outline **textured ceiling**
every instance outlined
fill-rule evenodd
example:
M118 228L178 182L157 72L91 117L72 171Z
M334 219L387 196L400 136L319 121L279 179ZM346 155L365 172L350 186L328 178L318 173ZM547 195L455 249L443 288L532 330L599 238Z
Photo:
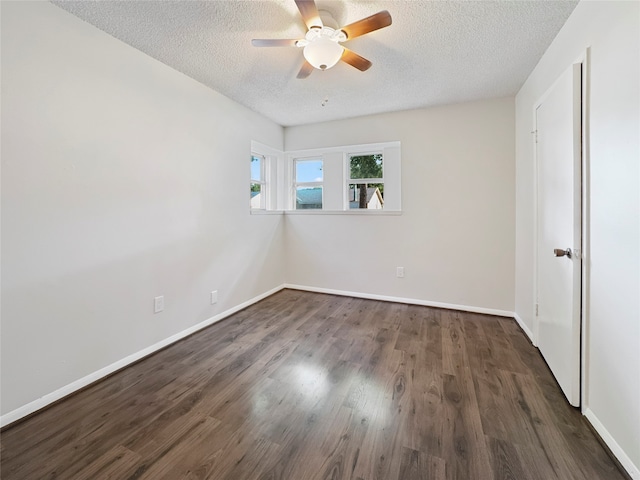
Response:
M308 79L300 80L295 78L303 60L301 49L295 47L257 48L251 45L251 38L303 38L306 28L293 0L125 1L68 1L52 0L55 4L156 59L284 126L296 125L376 113L514 95L523 83L576 5L578 1L464 1L402 0L381 1L316 0L317 8L330 12L339 25L346 25L384 9L391 13L393 25L347 42L345 46L372 61L373 65L367 72L361 72L342 62L328 71L315 70Z

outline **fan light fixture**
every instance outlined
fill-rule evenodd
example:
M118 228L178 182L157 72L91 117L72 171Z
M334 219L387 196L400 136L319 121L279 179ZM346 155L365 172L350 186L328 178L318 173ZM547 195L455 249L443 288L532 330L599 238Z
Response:
M295 47L302 48L305 60L297 75L297 79L303 79L308 77L314 69L324 70L332 68L338 61L342 61L363 72L369 69L373 65L370 61L340 44L344 42L391 25L392 21L391 16L388 11L384 10L343 27L339 28L329 12L318 10L314 0L294 0L308 29L304 39L252 39L252 45L259 47Z
M304 47L303 54L306 60L314 67L321 70L325 70L334 66L341 58L344 52L344 48L338 43L346 40L346 35L341 31L337 31L332 28L324 26L323 28L313 28L308 31L304 40L297 41L297 46Z

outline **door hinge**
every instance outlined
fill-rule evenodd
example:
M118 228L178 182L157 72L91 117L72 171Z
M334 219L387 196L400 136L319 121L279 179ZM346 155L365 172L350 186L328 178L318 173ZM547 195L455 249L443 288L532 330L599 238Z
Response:
M535 306L535 316L538 316L539 314L539 306L537 303Z
M538 131L537 129L530 132L530 133L534 135L534 141L537 145L538 141Z

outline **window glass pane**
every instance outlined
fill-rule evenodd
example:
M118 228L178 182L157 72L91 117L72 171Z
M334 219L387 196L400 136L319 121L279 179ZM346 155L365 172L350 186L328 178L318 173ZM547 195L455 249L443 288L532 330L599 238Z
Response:
M322 198L323 190L321 186L317 187L296 187L296 209L322 209Z
M323 182L323 160L296 160L295 167L296 181L297 183L308 182Z
M260 209L264 207L262 202L263 198L262 191L262 185L255 183L251 183L250 193L251 197L250 205L252 209Z
M255 180L260 181L262 180L262 170L261 166L262 162L262 158L257 156L251 156L251 180Z
M383 209L384 203L384 185L381 183L372 183L366 184L349 184L349 209Z
M382 154L368 154L366 155L356 155L350 156L350 179L376 178L383 178L383 158Z

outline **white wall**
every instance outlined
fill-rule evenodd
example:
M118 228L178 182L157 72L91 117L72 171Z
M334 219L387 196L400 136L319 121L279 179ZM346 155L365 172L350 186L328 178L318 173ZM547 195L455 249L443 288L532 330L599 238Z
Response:
M4 415L122 359L284 283L281 216L250 216L248 182L251 139L282 150L282 128L113 38L51 4L38 2L2 2L2 411ZM153 315L153 296L165 296L165 312ZM219 290L219 304L210 306L210 290Z
M516 228L516 312L529 327L533 328L534 291L533 286L534 171L532 142L530 132L533 128L533 105L561 74L590 47L589 137L586 142L589 152L589 202L587 266L589 287L586 309L587 334L586 338L587 382L585 413L634 478L640 478L640 332L640 39L640 2L601 2L581 1L518 94L516 100L517 215Z
M514 309L515 194L514 99L496 99L472 103L370 116L285 129L285 149L290 150L393 141L400 141L402 153L402 216L340 215L287 215L285 226L287 261L287 283L312 287L397 297L469 307L508 311ZM405 266L405 278L396 278L396 266Z

